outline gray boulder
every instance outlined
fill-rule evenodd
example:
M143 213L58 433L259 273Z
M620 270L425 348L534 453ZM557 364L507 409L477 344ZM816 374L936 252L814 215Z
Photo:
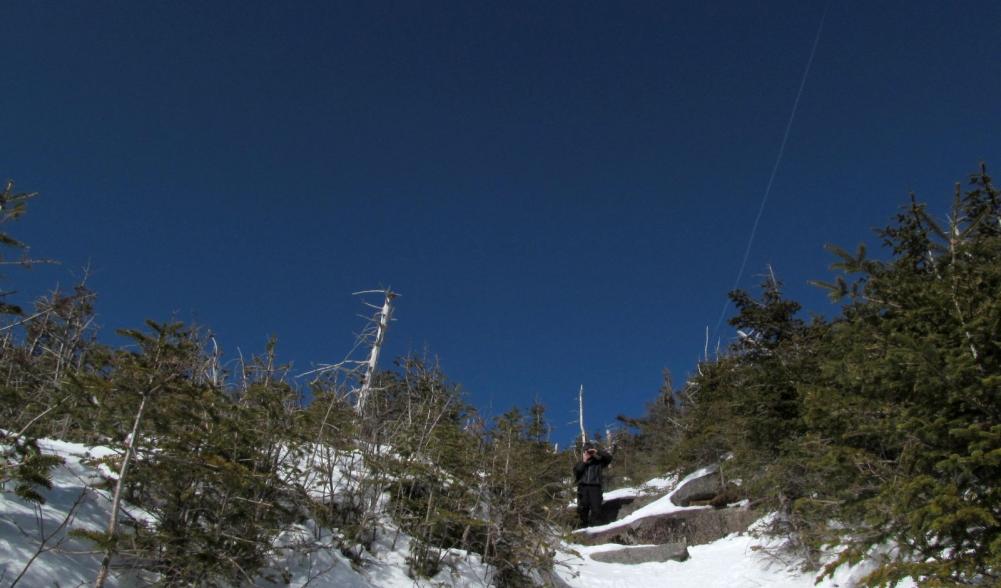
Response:
M678 487L671 496L671 502L678 506L687 507L694 501L708 501L712 499L722 492L723 487L719 473L717 468L713 468L710 472L700 477L689 480Z
M623 545L635 545L677 543L684 543L688 545L698 545L712 542L735 532L744 532L761 514L745 508L728 508L722 509L700 508L648 516L629 523L598 531L579 531L574 533L574 539L582 544L593 545L608 543L615 543Z
M686 545L682 543L667 543L669 544L647 546L627 547L615 550L598 552L590 554L591 559L604 563L637 564L652 562L663 562L671 560L678 561L685 561L690 557Z
M625 517L659 499L663 496L659 494L645 494L637 496L630 502L623 505L617 513L617 515L614 520L617 520Z
M637 510L661 498L663 495L647 494L606 499L602 504L600 516L595 516L592 521L593 526L608 524L625 517ZM576 524L577 519L576 505L571 504L562 515L564 523L567 527Z

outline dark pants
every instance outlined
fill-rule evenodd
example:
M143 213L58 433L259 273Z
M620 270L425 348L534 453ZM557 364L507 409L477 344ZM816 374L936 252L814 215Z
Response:
M587 527L600 521L602 501L603 501L601 485L594 485L580 484L577 489L577 510L581 527Z

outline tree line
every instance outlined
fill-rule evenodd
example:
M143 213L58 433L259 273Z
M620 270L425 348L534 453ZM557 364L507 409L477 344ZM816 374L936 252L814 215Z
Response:
M261 578L287 582L289 572L268 567L278 550L289 548L279 540L293 526L314 531L291 547L302 552L335 548L360 566L381 540L396 540L400 531L410 536L409 572L415 577L432 577L448 565L448 547L479 554L494 570L493 582L501 587L543 583L550 572L567 496L568 455L556 453L548 440L543 406L515 409L489 421L479 415L431 357L407 356L374 375L369 399L360 412L348 399L355 383L326 372L304 382L277 360L277 342L272 338L261 353L225 363L214 336L191 324L149 321L139 328L117 331L128 343L115 347L100 341L95 323L95 293L83 282L70 291L55 291L26 308L14 303L7 287L0 296L0 490L43 505L53 470L62 460L41 450L37 439L47 437L111 447L117 452L94 462L112 471L96 489L114 503L107 530L72 530L104 556L95 584L123 571L153 585L245 585ZM25 246L7 231L35 194L16 192L10 181L0 196L0 248L4 270L28 262Z
M738 312L729 321L739 335L719 356L700 362L697 372L678 390L667 379L663 390L640 419L623 418L623 443L633 455L634 476L719 462L726 478L740 484L733 488L767 511L777 512L769 531L786 538L811 567L818 568L823 547L841 546L838 556L822 570L827 575L842 563L855 563L889 547L865 582L869 586L889 586L908 576L927 586L995 585L1001 581L1001 273L1001 197L983 165L964 189L957 183L948 217L939 221L912 195L891 224L877 232L886 255L873 259L863 245L853 252L832 245L834 281L816 281L841 308L834 318L800 317L800 304L783 296L781 283L769 272L757 297L740 289L729 294Z
M324 371L305 383L277 360L275 339L256 355L225 363L214 337L193 325L153 322L120 332L129 342L117 348L99 341L94 321L96 295L83 283L21 307L7 293L7 274L0 290L0 485L25 500L42 503L58 458L40 451L37 438L50 437L116 448L103 462L111 471L101 490L130 504L100 532L76 530L100 550L111 573L127 570L153 584L243 584L257 577L288 580L268 566L283 531L314 520L313 536L302 539L297 550L338 549L360 565L389 528L411 536L409 566L413 577L431 577L448 565L448 547L469 550L493 565L498 586L545 584L559 536L566 530L573 448L558 454L548 442L544 407L539 404L485 420L431 357L410 355L374 375L363 411L348 401L353 382ZM834 279L818 283L840 307L834 317L802 317L799 303L784 297L780 281L770 271L757 294L734 290L736 339L676 388L669 375L641 418L621 417L612 483L630 483L717 462L729 491L743 496L763 512L774 512L768 531L787 539L787 547L822 574L885 550L866 585L887 586L909 576L928 586L997 584L1001 542L1001 196L983 166L964 189L958 184L947 219L939 220L912 196L889 225L876 232L885 250L880 257L832 246ZM0 199L0 270L31 261L6 227L24 213L30 196L7 184ZM838 556L823 567L833 545Z

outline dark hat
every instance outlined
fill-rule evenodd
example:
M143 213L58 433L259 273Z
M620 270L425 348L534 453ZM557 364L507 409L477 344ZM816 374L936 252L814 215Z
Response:
M594 449L595 445L593 443L589 442L585 442L583 445L583 449L585 450Z

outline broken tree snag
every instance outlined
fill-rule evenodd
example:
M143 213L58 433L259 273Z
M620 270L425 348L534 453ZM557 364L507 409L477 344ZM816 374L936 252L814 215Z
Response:
M362 414L371 389L371 384L378 364L378 360L392 313L392 300L399 295L388 288L384 290L370 292L381 292L384 296L384 302L381 308L372 320L375 324L376 329L365 371L356 399L355 409L358 414Z

